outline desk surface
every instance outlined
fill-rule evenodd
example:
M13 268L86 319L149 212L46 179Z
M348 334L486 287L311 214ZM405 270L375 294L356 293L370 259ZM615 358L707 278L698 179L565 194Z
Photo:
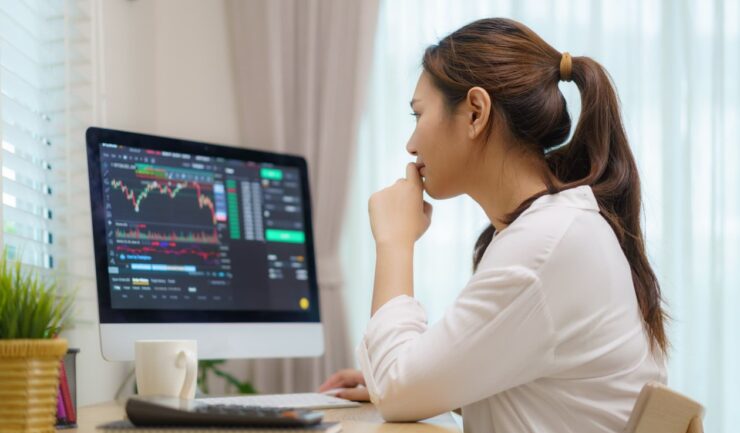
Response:
M385 433L460 433L460 430L452 417L449 413L416 423L385 423L373 405L368 402L358 408L323 410L325 421L340 421L342 425L342 433L368 433L372 432ZM78 416L78 429L60 430L58 432L81 433L96 433L96 426L106 422L122 419L124 414L123 408L118 402L109 402L96 405L81 407Z

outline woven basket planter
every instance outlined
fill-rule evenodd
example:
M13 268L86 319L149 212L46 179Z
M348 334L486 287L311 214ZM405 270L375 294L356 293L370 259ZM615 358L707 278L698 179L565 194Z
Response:
M0 341L0 429L4 433L54 433L55 429L60 362L67 350L67 341L63 339L10 339Z

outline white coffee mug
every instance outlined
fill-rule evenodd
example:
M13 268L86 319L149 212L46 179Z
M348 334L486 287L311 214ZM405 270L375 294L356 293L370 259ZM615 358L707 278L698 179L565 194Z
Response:
M190 399L194 398L196 385L197 367L197 342L193 340L137 340L135 344L135 368L138 393L143 396L163 396Z

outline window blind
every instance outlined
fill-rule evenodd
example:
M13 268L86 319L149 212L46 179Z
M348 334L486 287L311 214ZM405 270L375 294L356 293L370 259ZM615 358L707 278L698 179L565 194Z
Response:
M52 0L18 0L0 2L0 137L2 144L0 149L2 206L0 213L1 242L11 258L18 257L26 264L43 269L56 269L63 247L58 233L64 232L65 188L69 182L70 164L70 145L84 140L84 128L89 121L90 105L85 95L89 93L90 82L89 29L89 2Z
M2 140L2 218L3 244L11 257L20 256L25 263L44 268L54 268L54 212L50 205L54 190L52 186L54 165L51 160L51 149L64 130L63 117L58 115L64 112L64 93L65 77L64 4L60 2L14 1L0 3L0 136Z

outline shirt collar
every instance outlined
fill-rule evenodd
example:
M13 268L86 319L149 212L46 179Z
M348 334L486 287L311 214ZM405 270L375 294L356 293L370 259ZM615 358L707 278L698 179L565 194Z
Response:
M553 205L578 208L588 210L599 211L598 203L593 193L592 188L588 185L579 186L558 192L560 193L544 195L538 198L531 204L529 208L522 213L522 215L535 209Z
M567 189L555 194L550 194L544 195L538 198L524 211L517 218L517 220L528 213L534 211L539 208L550 206L561 206L577 208L599 212L600 210L598 203L594 195L591 187L587 185L583 185L573 188ZM493 239L497 238L499 234L505 231L506 229L494 233ZM516 224L516 220L512 223Z

